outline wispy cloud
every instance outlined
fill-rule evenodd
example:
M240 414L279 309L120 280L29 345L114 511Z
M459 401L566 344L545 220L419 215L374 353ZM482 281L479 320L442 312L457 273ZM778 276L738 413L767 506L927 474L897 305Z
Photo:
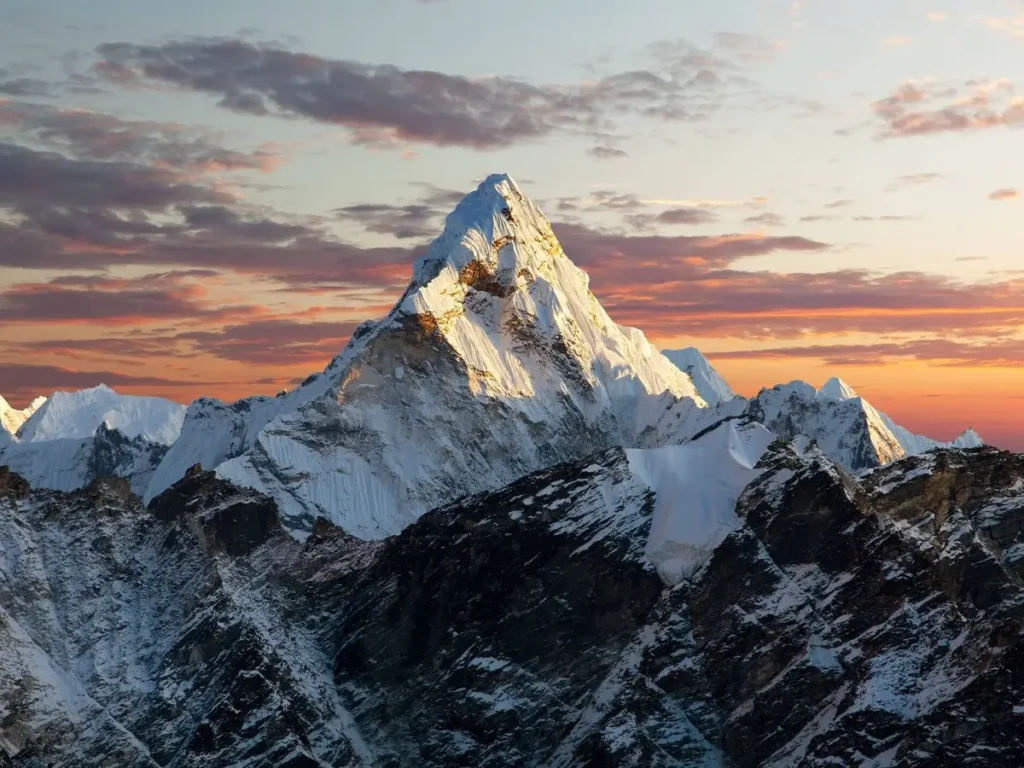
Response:
M80 109L68 109L33 103L0 101L0 132L13 132L21 141L32 140L49 149L72 154L77 157L106 161L144 162L152 166L194 172L218 172L248 170L271 172L285 160L279 153L263 148L245 152L226 147L226 138L213 131L177 123L126 120L113 115Z
M942 86L933 81L908 81L898 86L890 96L872 103L871 108L874 114L883 124L879 134L879 138L901 138L953 132L967 132L1000 127L1011 127L1024 124L1024 99L1014 97L1014 84L1007 77L994 80L969 81L960 87Z
M591 148L587 153L599 160L607 160L624 158L629 156L628 152L619 148L599 145Z
M352 141L374 147L400 146L406 142L490 149L544 137L559 132L603 134L625 114L664 120L701 120L728 102L725 96L749 88L749 81L736 74L737 65L771 58L785 48L783 43L748 35L720 33L714 54L681 41L652 49L649 68L612 73L578 84L535 84L510 76L469 77L327 58L234 38L195 38L155 45L111 43L100 46L97 71L110 81L138 87L170 85L216 96L220 107L241 114L298 117L347 128Z
M1010 17L984 17L978 20L991 30L1018 38L1024 38L1024 14Z
M933 172L921 173L901 175L897 177L886 186L886 191L897 191L912 187L927 185L944 178L944 174Z
M1008 201L1017 199L1019 196L1018 190L1014 188L1002 188L994 191L988 195L988 200L999 201Z

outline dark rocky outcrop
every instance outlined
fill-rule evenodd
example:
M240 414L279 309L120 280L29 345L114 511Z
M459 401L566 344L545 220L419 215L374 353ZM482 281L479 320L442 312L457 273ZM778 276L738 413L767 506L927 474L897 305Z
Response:
M285 535L268 500L196 469L145 510L117 484L102 480L78 494L22 491L18 504L0 498L0 551L23 551L19 567L0 578L0 732L16 749L13 766L303 766L1017 766L1024 760L1024 458L989 449L933 452L854 478L811 447L801 456L781 440L770 447L736 508L743 521L690 580L667 588L643 557L655 499L632 475L628 454L617 448L524 478L508 487L436 510L385 542L359 542L321 518L303 543ZM81 687L85 721L68 716L50 682L56 670Z
M181 519L190 521L202 542L210 551L223 551L232 556L249 554L281 529L276 503L271 499L253 491L240 488L217 478L215 473L204 471L200 465L195 465L187 471L182 480L155 498L149 505L150 511L159 519L166 521Z
M30 484L19 475L13 472L7 466L0 466L0 496L6 497L14 500L27 498L31 490Z

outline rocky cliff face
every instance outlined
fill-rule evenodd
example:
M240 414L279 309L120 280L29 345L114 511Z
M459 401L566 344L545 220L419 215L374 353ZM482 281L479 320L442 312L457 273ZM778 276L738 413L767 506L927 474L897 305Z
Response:
M16 766L140 766L873 765L923 766L1018 765L1024 758L1024 641L1021 634L1024 564L1024 458L989 449L947 450L905 460L855 479L813 447L799 454L781 440L769 446L735 508L740 521L690 577L672 586L646 557L659 499L626 451L614 448L431 512L386 542L360 542L321 520L303 544L282 532L273 501L196 470L144 510L123 483L101 481L78 493L34 492L14 475L0 473L0 744Z

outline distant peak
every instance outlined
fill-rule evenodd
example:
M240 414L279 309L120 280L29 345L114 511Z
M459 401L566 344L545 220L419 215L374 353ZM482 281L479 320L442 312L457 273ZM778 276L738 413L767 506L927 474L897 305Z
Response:
M60 390L53 393L50 399L51 401L62 402L66 400L73 402L94 400L98 397L105 399L118 394L115 391L106 385L102 383L93 387L70 391L66 390Z
M972 428L968 428L961 433L952 443L953 446L959 448L977 448L985 445L984 441L980 434Z
M700 350L694 347L688 347L680 350L663 350L663 354L678 368L689 375L698 392L704 400L710 404L716 404L733 399L736 395L725 380L714 368Z
M676 355L681 359L686 359L696 363L701 362L708 365L707 359L700 350L695 347L691 346L678 350L672 351L674 355Z
M823 386L820 391L821 396L834 400L847 400L859 397L856 391L848 384L838 377L831 377Z

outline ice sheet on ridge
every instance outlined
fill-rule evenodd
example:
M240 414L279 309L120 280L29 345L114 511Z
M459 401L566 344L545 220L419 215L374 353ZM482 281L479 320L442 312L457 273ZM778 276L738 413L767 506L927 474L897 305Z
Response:
M727 535L740 526L741 521L736 512L737 501L743 490L759 473L754 467L775 436L759 423L740 424L735 420L724 423L705 435L687 444L653 449L627 451L631 472L655 492L656 498L653 518L645 552L666 582L673 584L692 575L706 560Z

